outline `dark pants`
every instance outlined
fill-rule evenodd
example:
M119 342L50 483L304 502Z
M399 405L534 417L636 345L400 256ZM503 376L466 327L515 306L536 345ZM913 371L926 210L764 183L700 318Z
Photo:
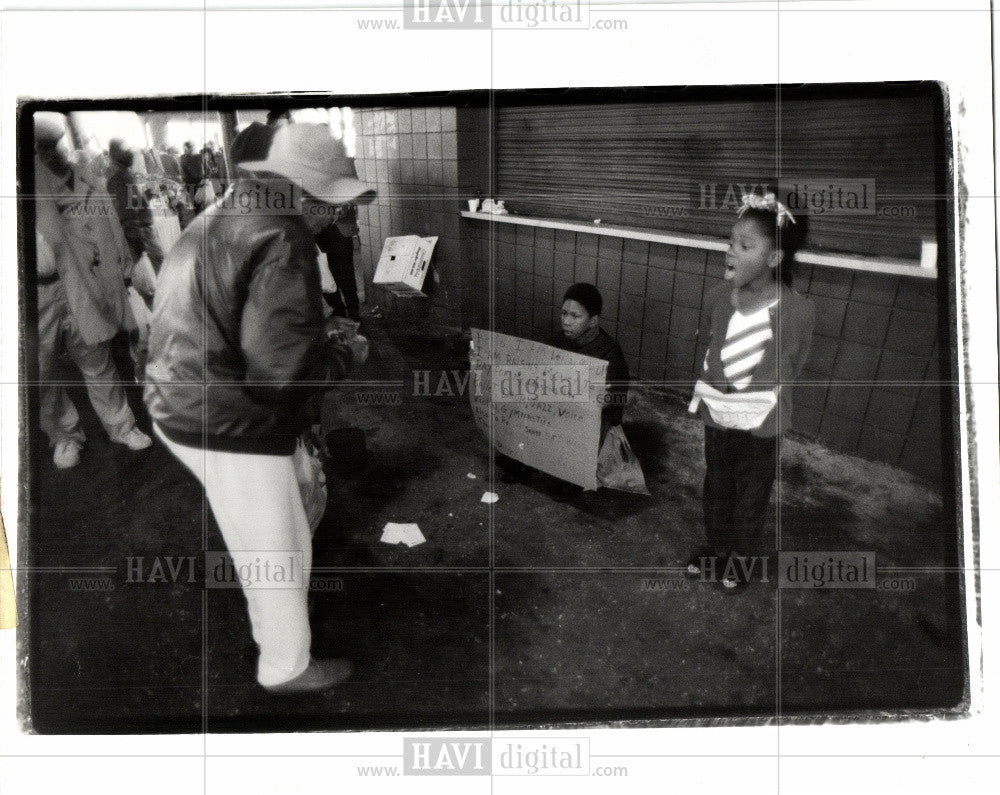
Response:
M714 428L705 426L705 450L706 470L703 494L704 516L708 544L717 555L757 553L762 538L769 501L776 474L778 449L776 437L760 438L744 431Z
M147 227L126 230L125 238L133 258L133 262L137 262L141 257L143 252L147 253L155 273L158 274L164 258L164 253L151 228Z
M321 247L326 255L329 269L337 286L337 292L330 297L330 305L336 315L349 317L354 320L360 320L359 301L354 266L354 239L340 234L335 227L330 233L325 235L321 243Z

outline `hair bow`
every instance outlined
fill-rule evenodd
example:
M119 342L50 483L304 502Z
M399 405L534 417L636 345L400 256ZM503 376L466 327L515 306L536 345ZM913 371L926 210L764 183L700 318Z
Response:
M777 227L783 228L787 220L794 224L795 219L786 206L777 200L773 193L767 193L762 196L752 192L742 194L742 204L737 213L740 218L748 209L761 209L775 213L777 217Z

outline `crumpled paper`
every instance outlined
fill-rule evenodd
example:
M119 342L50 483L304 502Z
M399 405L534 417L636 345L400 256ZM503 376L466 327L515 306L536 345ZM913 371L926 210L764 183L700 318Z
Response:
M418 525L414 523L398 523L390 522L385 525L380 541L392 545L403 543L408 547L412 547L423 543L427 540L423 535Z

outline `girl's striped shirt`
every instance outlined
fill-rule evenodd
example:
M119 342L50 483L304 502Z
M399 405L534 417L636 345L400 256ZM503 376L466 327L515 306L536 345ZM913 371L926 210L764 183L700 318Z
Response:
M762 359L768 344L773 338L769 310L778 303L776 301L750 314L745 314L735 310L729 321L725 340L720 351L720 355L726 380L733 390L744 391L751 383L754 370Z

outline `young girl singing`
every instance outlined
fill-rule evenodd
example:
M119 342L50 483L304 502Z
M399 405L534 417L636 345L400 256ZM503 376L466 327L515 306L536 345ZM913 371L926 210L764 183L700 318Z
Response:
M726 285L714 295L706 314L707 334L702 334L701 345L706 346L702 376L696 383L689 411L699 414L705 424L705 474L703 500L707 545L696 552L687 565L687 576L704 578L709 571L720 577L725 592L742 590L754 568L746 562L761 544L768 505L778 466L778 438L791 424L791 390L806 361L814 324L813 303L790 288L791 261L801 237L790 212L772 195L749 194L745 197L732 231L726 259Z

